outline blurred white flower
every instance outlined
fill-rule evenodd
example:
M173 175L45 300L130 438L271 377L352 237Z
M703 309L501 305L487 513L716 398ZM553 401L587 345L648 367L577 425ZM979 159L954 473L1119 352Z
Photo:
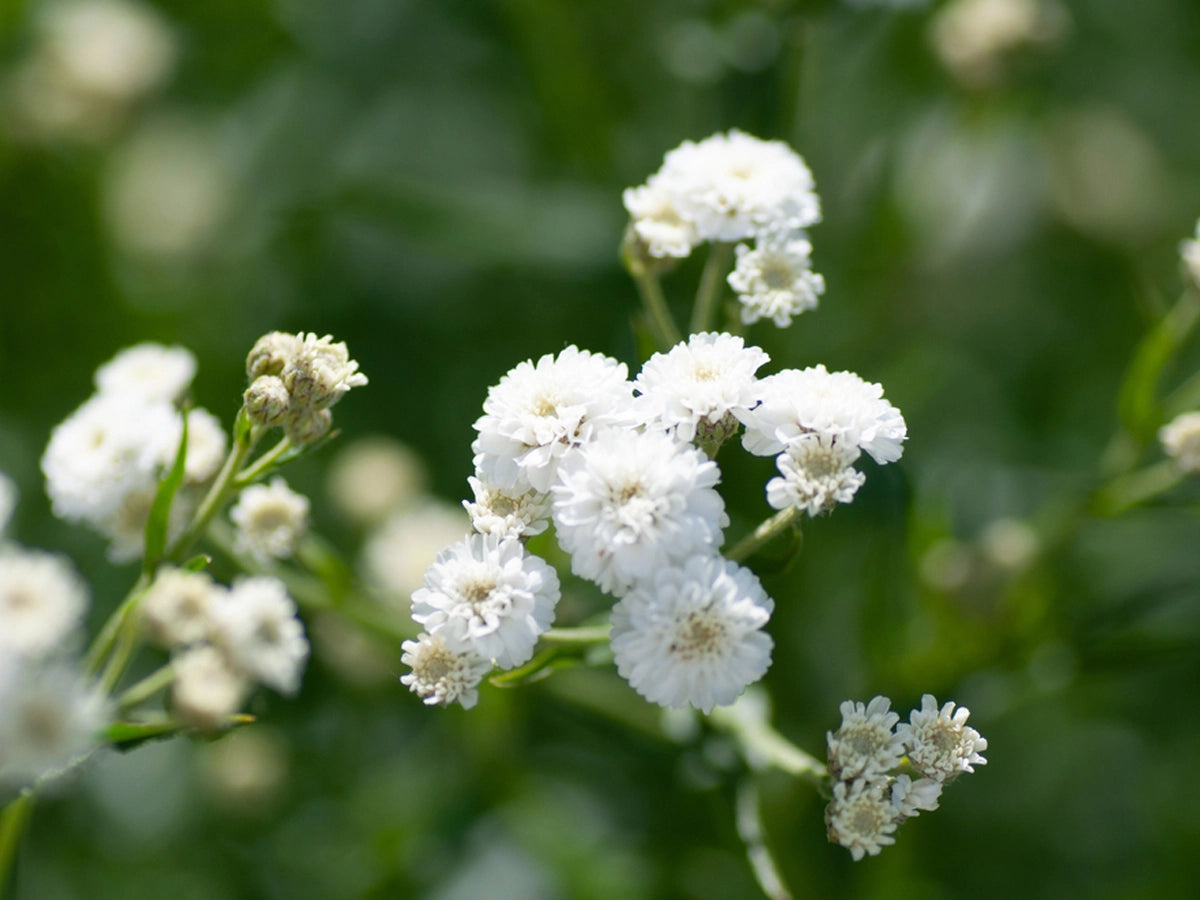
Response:
M228 717L238 712L251 687L245 676L233 667L224 654L212 645L203 644L189 647L171 659L174 678L171 695L172 706L176 714L184 721L201 730L214 730L226 724Z
M547 353L536 362L526 361L513 368L490 390L483 406L485 414L473 425L479 434L472 446L477 475L492 485L506 490L530 485L540 491L549 491L558 463L568 451L589 441L606 428L633 424L633 390L624 364L600 354L583 351L571 344L556 356Z
M406 610L412 593L422 587L425 572L443 549L460 539L470 529L470 521L461 508L430 499L412 508L396 512L369 536L363 550L362 563L367 579L390 599L396 599Z
M251 485L243 490L237 502L230 511L230 517L235 526L234 543L238 552L245 553L262 562L291 556L299 539L307 529L310 504L307 498L291 490L282 477L277 476L267 485Z
M215 583L207 572L194 572L171 568L161 568L144 596L139 607L143 625L152 641L166 648L195 644L207 640L211 629L213 606L226 591L224 587Z
M552 488L554 521L560 546L570 554L572 571L617 596L669 563L680 563L694 554L713 554L723 541L722 530L728 523L723 500L715 488L721 476L716 464L691 445L681 443L665 433L609 430L564 459L559 468L559 480Z
M1180 256L1190 280L1192 289L1200 287L1200 220L1196 227L1196 238L1182 241L1179 248Z
M1181 471L1188 473L1200 472L1200 412L1189 412L1178 416L1160 429L1158 435L1164 451L1176 464Z
M890 709L890 699L877 695L868 704L847 700L840 705L842 723L836 732L827 732L828 770L835 780L844 781L863 776L885 776L899 765L904 752L904 744L894 730L901 717Z
M1019 48L1054 42L1065 32L1068 22L1065 11L1053 0L953 0L938 11L930 22L930 39L937 55L954 77L967 86L978 87L991 85L1001 79L1007 57Z
M947 702L939 709L934 695L924 694L921 709L911 711L909 722L898 724L897 733L904 742L907 755L913 768L923 776L942 782L950 781L963 772L974 772L974 765L986 764L987 760L981 754L987 747L987 740L974 729L965 724L970 712L964 707L955 708L955 702Z
M147 402L173 402L179 400L190 385L195 374L197 365L194 355L188 349L178 346L166 346L148 342L124 348L110 360L98 368L94 376L97 391L103 394L118 394Z
M864 855L878 855L884 846L895 844L893 834L898 824L896 811L887 795L887 781L860 778L850 782L839 781L833 784L833 795L826 809L826 819L829 839L849 849L854 860L861 860Z
M417 639L402 642L402 663L410 667L411 672L401 677L400 681L423 699L425 704L447 706L457 701L467 710L476 705L478 698L477 686L493 665L470 649L456 651L450 649L439 635L422 634Z
M741 306L741 320L748 324L763 318L771 319L778 327L787 327L794 316L815 308L825 288L824 278L811 269L811 244L801 236L790 234L759 236L753 249L744 243L736 246L737 261L735 269L728 277L728 283L738 295Z
M361 524L377 524L398 509L411 505L427 491L429 477L425 466L417 452L401 442L380 436L358 440L341 450L334 459L328 472L328 497L348 519Z
M187 410L188 433L185 466L185 481L189 484L203 484L216 475L225 458L227 436L219 419L207 410L198 407ZM164 467L173 463L182 427L182 414L177 420L171 457L163 459Z
M668 708L690 705L708 713L716 706L732 704L748 685L759 680L770 666L773 641L763 630L774 607L753 572L718 556L692 556L681 565L661 567L631 589L613 608L611 641L619 673L645 698Z
M699 333L665 353L656 353L645 362L634 383L640 415L650 426L668 429L681 441L689 442L697 438L697 428L706 423L711 428L737 412L745 413L758 401L754 391L757 370L769 360L768 354L756 347L747 347L741 337L720 333Z
M0 551L0 651L23 656L44 655L60 646L81 623L89 602L88 587L65 559L40 551L23 549L13 546Z
M545 532L550 523L550 496L531 487L525 490L496 488L478 477L473 476L468 479L475 501L464 501L463 505L471 519L472 529L481 534L492 534L498 537L524 538Z
M843 442L827 434L802 434L788 445L784 452L777 457L776 465L781 475L770 480L766 487L768 504L773 508L781 510L794 506L812 517L830 511L838 504L851 502L857 490L865 481L865 476L851 466L861 453L856 445Z
M297 692L305 663L309 654L309 645L294 602L288 595L284 584L276 578L257 576L236 580L229 591L218 595L212 607L212 642L223 651L236 670L284 694L293 695Z
M412 595L412 617L433 636L442 638L451 650L458 652L469 650L507 670L530 660L539 635L550 627L560 595L559 579L554 569L538 556L526 553L521 541L488 535L471 535L442 551L425 575L424 586Z

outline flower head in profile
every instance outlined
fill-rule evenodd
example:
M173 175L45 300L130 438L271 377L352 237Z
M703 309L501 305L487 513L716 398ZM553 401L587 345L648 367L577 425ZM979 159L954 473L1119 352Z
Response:
M399 680L424 700L424 704L447 706L457 701L466 709L472 708L478 701L478 684L491 668L491 662L468 649L456 651L449 648L440 636L422 634L415 640L403 641L402 663L410 667L411 671Z
M143 626L151 640L165 648L197 644L207 640L211 631L213 609L227 589L217 584L208 573L163 567L158 572L143 598L139 608Z
M914 781L908 774L901 774L892 781L890 798L897 815L897 822L901 823L909 818L917 816L922 811L932 811L938 808L939 800L943 787L943 781L922 777Z
M748 685L759 680L770 666L773 642L764 629L774 606L751 571L715 555L690 557L683 565L663 567L629 591L613 608L611 641L619 673L645 698L666 707L693 706L707 713L717 706L732 704Z
M741 320L748 324L764 319L770 319L779 327L787 327L795 316L815 308L825 287L823 276L812 271L810 257L812 246L802 236L773 234L760 237L752 250L746 243L736 246L737 265L727 279L741 303Z
M530 660L539 635L550 627L561 592L556 571L539 557L527 553L519 539L473 534L444 550L425 574L425 586L412 595L412 618L455 652L469 651L507 670Z
M906 753L913 768L923 776L939 781L948 782L964 772L974 772L973 766L988 762L981 754L987 747L987 741L973 728L965 725L970 712L964 707L955 708L955 702L947 702L939 709L935 696L924 694L921 709L911 711L909 722L900 724L896 730L905 746Z
M571 555L571 570L616 596L669 563L679 563L693 555L714 553L723 540L723 529L728 523L723 500L715 489L721 475L715 464L692 446L680 443L665 432L610 430L565 459L559 469L559 480L553 487L553 517L560 545Z
M890 799L886 781L862 778L851 781L838 781L833 784L833 795L826 809L826 821L829 840L849 849L854 860L859 861L866 855L878 855L884 846L895 844L894 833L898 824L897 812Z
M877 695L867 704L847 700L840 705L842 723L836 732L827 732L828 770L836 780L848 780L862 776L884 776L899 766L904 750L903 742L894 732L900 716L890 710L890 699Z

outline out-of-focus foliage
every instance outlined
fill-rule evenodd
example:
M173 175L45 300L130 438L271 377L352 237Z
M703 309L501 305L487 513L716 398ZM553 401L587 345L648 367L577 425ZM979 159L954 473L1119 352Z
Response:
M989 743L988 766L946 795L941 811L908 824L882 856L857 863L824 839L821 797L778 774L764 777L766 837L797 896L1174 897L1191 895L1200 872L1200 716L1193 696L1200 670L1197 492L1183 488L1155 507L1108 520L1081 517L1078 500L1098 476L1117 418L1117 391L1131 353L1183 286L1177 249L1200 213L1200 7L1189 0L1059 2L1033 40L966 74L942 62L931 37L944 3L896 12L885 3L488 0L233 0L143 2L150 29L89 75L56 70L55 3L25 0L0 11L0 465L22 488L13 531L24 542L70 554L95 587L97 620L111 611L137 573L109 568L99 539L51 519L36 464L51 428L88 395L92 370L121 347L144 339L187 344L200 358L195 400L228 420L240 402L246 349L266 330L331 332L347 342L372 382L338 410L343 442L375 433L400 438L428 461L433 492L453 503L466 493L472 425L488 386L516 362L575 343L638 364L630 320L638 300L618 261L624 187L641 182L678 142L733 127L791 143L813 167L825 217L812 233L815 266L829 283L820 307L783 332L759 323L749 334L782 367L821 363L881 382L909 422L910 439L899 465L873 468L855 503L807 526L801 557L763 582L776 601L774 665L767 677L780 732L819 752L842 699L888 694L904 712L927 691L964 703ZM38 806L19 863L19 898L563 898L754 897L757 890L733 825L739 762L719 736L668 741L656 715L610 669L568 671L516 691L485 687L474 711L427 709L398 684L399 646L360 647L335 623L310 622L317 651L298 698L258 697L263 723L211 744L174 741L107 755ZM332 542L353 555L362 534L324 498L333 445L289 474ZM724 486L735 528L747 529L769 512L761 494L770 463L731 462ZM1162 373L1164 387L1182 382L1200 362L1192 345ZM1031 515L1045 554L1026 566ZM691 263L665 283L695 284Z

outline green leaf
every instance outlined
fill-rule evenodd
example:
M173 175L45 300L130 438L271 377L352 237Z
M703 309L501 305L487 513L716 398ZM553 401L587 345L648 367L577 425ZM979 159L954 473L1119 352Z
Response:
M185 571L196 572L204 571L212 564L212 556L203 553L195 556L185 562L182 567Z
M180 441L172 467L161 480L158 486L147 521L145 531L145 551L143 569L145 574L152 575L165 552L167 543L170 512L173 501L184 480L188 435L188 409L182 411L182 425Z

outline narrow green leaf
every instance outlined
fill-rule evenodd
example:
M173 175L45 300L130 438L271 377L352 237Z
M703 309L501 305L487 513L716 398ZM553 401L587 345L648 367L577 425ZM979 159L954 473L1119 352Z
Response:
M143 570L147 575L152 575L163 556L167 545L170 510L174 499L184 480L188 435L188 409L182 412L182 424L180 442L172 466L159 483L146 524L145 533L145 550Z
M195 556L185 562L181 568L191 572L197 572L204 571L212 564L212 556L203 553Z

